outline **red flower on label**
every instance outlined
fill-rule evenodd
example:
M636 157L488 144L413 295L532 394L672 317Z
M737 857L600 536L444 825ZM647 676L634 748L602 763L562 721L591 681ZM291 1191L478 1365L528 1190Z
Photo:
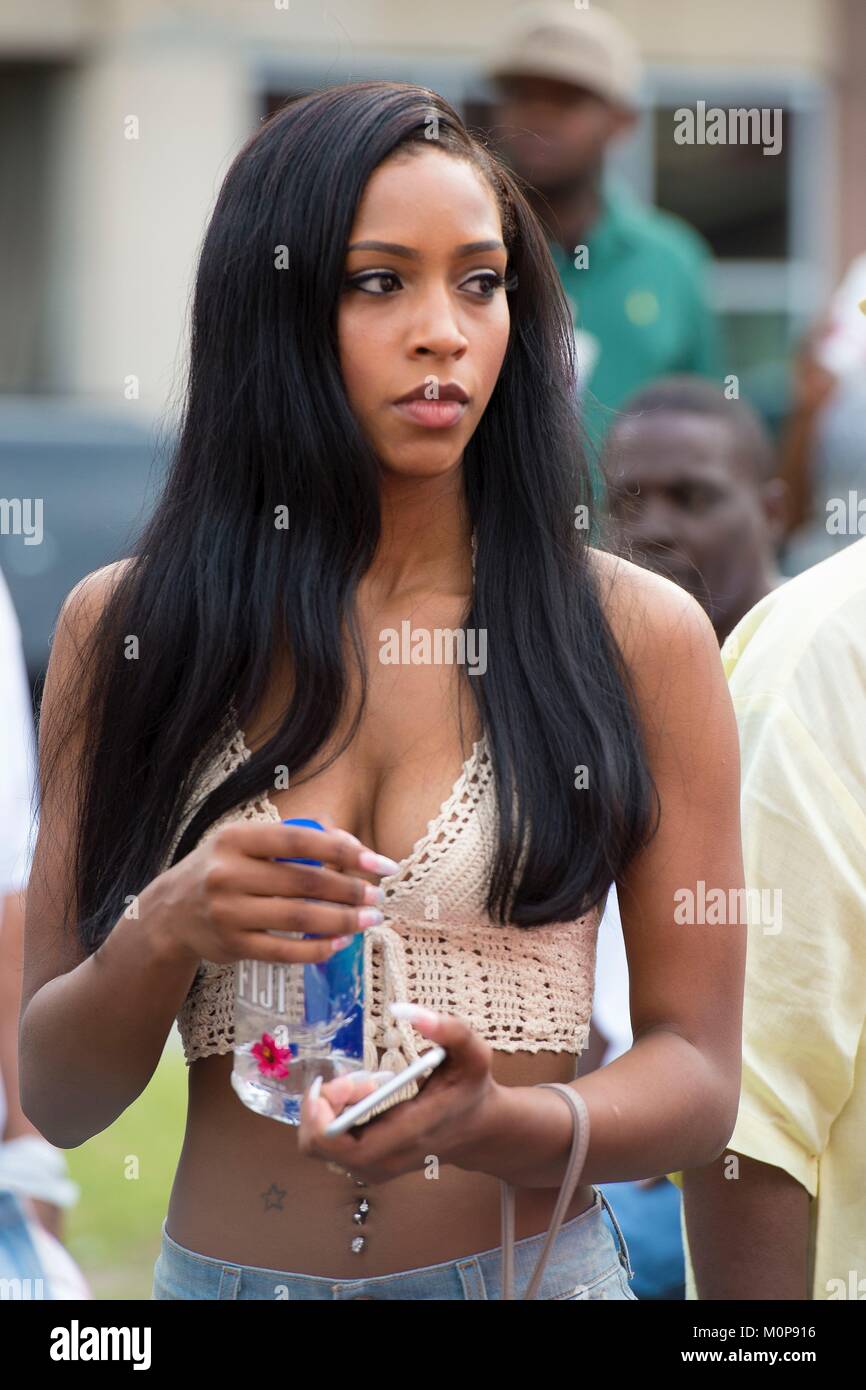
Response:
M271 1035L264 1033L260 1041L253 1045L250 1052L257 1060L259 1073L274 1078L281 1078L287 1076L289 1071L288 1060L291 1056L290 1047L280 1047Z

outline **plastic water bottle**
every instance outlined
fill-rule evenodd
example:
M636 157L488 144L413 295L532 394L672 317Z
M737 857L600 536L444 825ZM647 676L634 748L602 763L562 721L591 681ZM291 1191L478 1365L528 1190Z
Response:
M234 1056L231 1084L243 1103L256 1112L290 1124L299 1124L301 1098L318 1074L326 1081L337 1075L363 1068L363 932L358 932L348 945L323 962L307 964L244 960L235 963ZM290 817L282 823L325 830L316 820ZM273 932L275 936L297 940L322 938L311 933ZM277 861L321 866L321 860L291 858Z

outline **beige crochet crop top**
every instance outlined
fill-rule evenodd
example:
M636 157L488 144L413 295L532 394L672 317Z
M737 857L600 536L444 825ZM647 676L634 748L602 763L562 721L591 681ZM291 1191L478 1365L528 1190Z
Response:
M397 999L460 1016L498 1052L582 1052L588 1042L600 905L576 920L535 927L502 926L488 917L484 908L496 837L495 781L485 734L474 745L449 795L396 873L379 880L385 893L384 922L364 932L364 1067L400 1070L432 1044L407 1022L394 1019L385 1006ZM188 1066L198 1058L233 1050L234 967L202 960L177 1019ZM241 730L233 723L234 733L201 780L164 863L169 864L183 830L202 798L251 756ZM282 820L266 793L229 810L204 831L202 843L230 820ZM383 1108L417 1093L415 1082L384 1103Z

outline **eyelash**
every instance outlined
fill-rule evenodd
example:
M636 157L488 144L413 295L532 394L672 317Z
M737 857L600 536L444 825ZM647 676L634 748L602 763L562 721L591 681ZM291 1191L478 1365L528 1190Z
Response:
M386 279L400 280L398 274L392 271L367 271L346 279L345 289L358 289L375 297L387 297L389 292L376 292L363 289L367 280ZM495 291L501 288L512 288L512 283L498 272L481 272L470 278L483 279L489 282L490 292L471 296L484 301L492 300Z

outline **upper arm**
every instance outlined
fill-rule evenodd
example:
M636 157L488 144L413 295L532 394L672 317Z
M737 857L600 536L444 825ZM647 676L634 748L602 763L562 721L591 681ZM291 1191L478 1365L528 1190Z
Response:
M808 1253L810 1218L809 1196L804 1188L783 1169L741 1156L732 1170L730 1153L725 1153L708 1166L689 1170L683 1176L683 1209L686 1231L687 1260L691 1267L697 1297L703 1300L807 1299L811 1297L808 1275Z
M742 910L744 877L740 831L739 745L736 722L715 634L707 616L692 597L667 580L624 561L605 556L602 566L610 578L607 612L632 679L649 767L659 796L659 823L654 837L633 859L616 883L630 976L630 1010L634 1037L656 1026L674 1030L703 1052L730 1084L739 1086L746 928ZM716 915L706 907L712 889L725 908Z
M26 902L21 1010L22 1016L34 994L48 981L73 969L85 956L77 934L75 876L75 831L79 807L78 779L87 726L88 686L86 678L78 679L79 659L115 585L129 561L121 561L89 574L74 587L63 603L55 629L41 703L38 750L40 790L39 830L34 851ZM46 788L45 777L50 763L54 765Z

